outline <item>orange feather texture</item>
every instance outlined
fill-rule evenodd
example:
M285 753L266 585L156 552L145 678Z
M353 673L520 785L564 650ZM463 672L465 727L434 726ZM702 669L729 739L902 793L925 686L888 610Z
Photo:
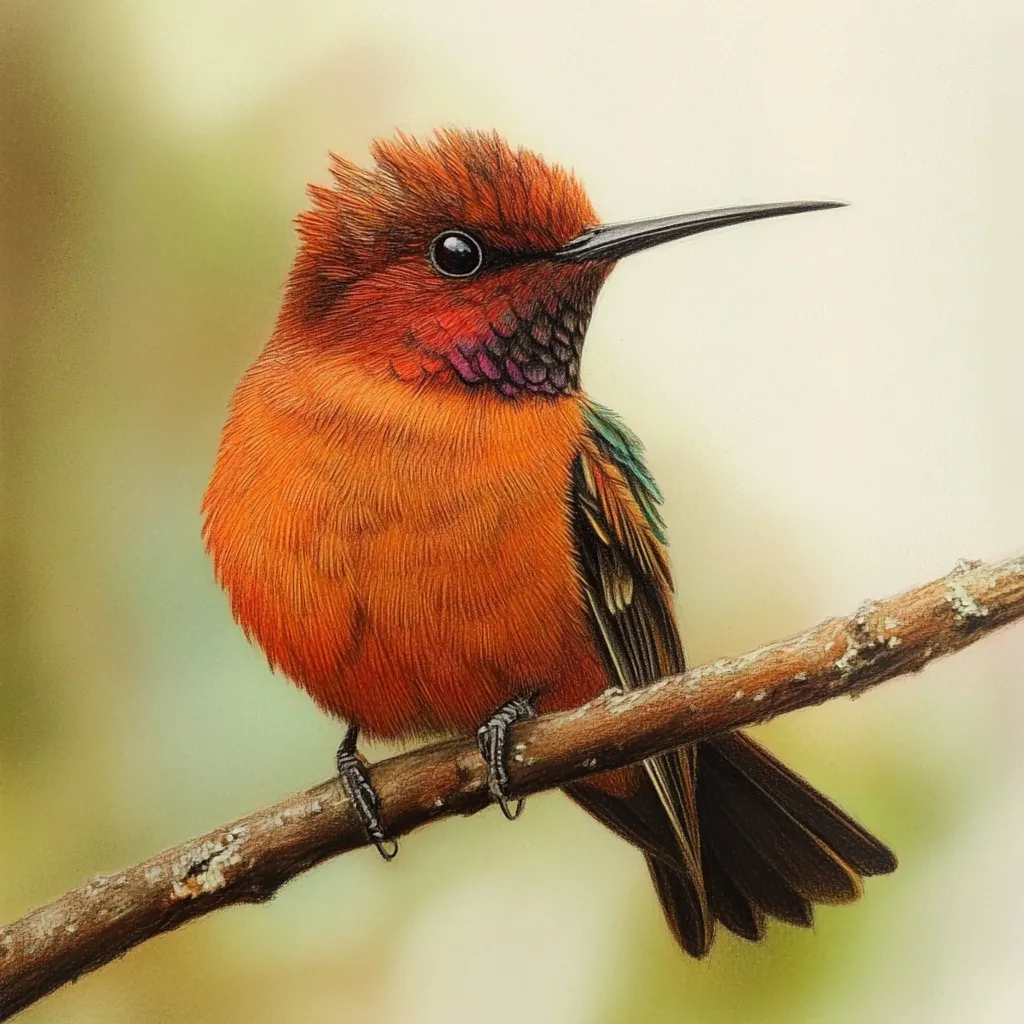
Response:
M584 606L568 505L573 462L584 443L583 400L577 386L579 350L593 303L611 264L554 264L538 260L462 280L439 275L426 256L432 239L447 228L470 231L487 246L517 252L551 252L598 221L579 183L567 172L490 134L443 131L426 144L407 137L373 144L374 170L332 157L333 188L312 187L313 208L297 218L301 243L274 334L237 388L203 507L205 540L237 620L275 666L306 690L322 708L373 735L392 739L472 730L500 705L517 694L538 691L540 711L577 706L608 686L607 671Z
M320 707L372 736L394 740L473 731L512 698L532 697L539 712L579 707L613 682L628 691L684 667L657 507L661 496L640 455L639 443L612 413L586 400L579 387L579 361L591 310L612 263L544 259L597 223L595 213L572 175L490 135L445 131L424 144L405 137L373 145L373 171L333 158L334 188L313 188L313 208L299 217L300 246L274 333L235 391L203 508L205 541L236 618L275 666L306 690ZM685 951L703 957L711 947L716 920L748 940L762 937L766 914L807 927L814 902L847 902L860 894L860 876L894 870L893 854L822 795L742 734L731 734L567 787L572 799L643 851L670 927ZM452 276L438 260L438 236L453 231L492 257L470 276Z

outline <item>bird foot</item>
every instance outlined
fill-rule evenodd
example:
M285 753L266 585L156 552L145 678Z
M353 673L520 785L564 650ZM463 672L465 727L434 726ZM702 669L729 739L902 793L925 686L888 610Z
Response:
M477 736L478 746L488 768L488 788L492 799L497 802L507 820L516 820L523 810L524 800L520 798L515 801L514 809L509 806L508 740L511 727L518 722L535 716L531 698L517 697L503 705L478 729Z
M392 860L398 852L398 841L386 837L379 819L380 799L370 779L367 767L356 752L357 727L350 726L337 752L336 763L339 776L368 837L386 862Z

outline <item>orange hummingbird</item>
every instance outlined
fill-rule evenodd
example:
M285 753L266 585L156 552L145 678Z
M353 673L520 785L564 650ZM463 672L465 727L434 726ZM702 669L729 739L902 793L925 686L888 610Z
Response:
M772 203L602 226L576 177L528 150L511 148L496 134L442 130L426 143L403 135L373 144L373 170L332 156L333 187L311 186L312 208L297 217L300 244L273 335L236 389L203 506L205 541L238 623L281 671L349 727L337 755L338 771L369 835L387 859L398 849L381 828L378 799L355 745L360 733L387 740L476 733L494 799L510 819L522 808L508 800L507 754L510 728L525 716L577 707L612 686L630 690L684 669L657 485L645 465L641 444L614 413L589 399L580 386L580 359L598 291L619 259L658 244L741 222L839 206L832 202ZM897 861L888 848L748 736L735 732L568 786L569 797L643 852L669 927L686 953L703 957L712 945L716 922L750 941L763 937L766 916L808 927L814 903L852 902L861 893L861 877L893 871Z

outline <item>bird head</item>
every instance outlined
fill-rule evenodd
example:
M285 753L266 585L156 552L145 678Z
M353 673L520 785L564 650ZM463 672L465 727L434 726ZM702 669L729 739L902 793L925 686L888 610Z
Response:
M602 226L579 181L569 172L525 149L512 149L499 135L442 129L425 143L405 135L372 144L373 170L332 155L333 187L311 186L312 208L298 216L299 248L275 337L277 347L332 353L376 373L418 385L477 389L510 398L553 398L578 390L581 351L596 297L608 273L622 257L677 238L745 221L842 205L828 202L790 203L735 208Z

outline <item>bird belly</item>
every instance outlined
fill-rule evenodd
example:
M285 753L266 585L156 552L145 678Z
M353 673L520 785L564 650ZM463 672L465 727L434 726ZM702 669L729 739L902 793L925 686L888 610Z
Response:
M513 696L536 694L538 710L565 708L583 703L607 685L582 604L560 488L547 494L534 489L532 481L513 496L511 488L467 488L466 493L449 492L444 506L415 505L390 528L361 544L352 596L367 624L349 671L335 674L315 697L326 708L381 737L470 732Z
M305 437L292 423L288 446L269 441L264 452L227 446L239 463L235 470L219 465L207 497L208 509L234 504L234 519L208 512L207 540L239 621L277 667L307 691L325 711L358 725L366 734L388 739L471 732L512 696L536 693L539 712L578 706L606 688L607 679L583 603L568 511L569 476L578 445L579 414L568 402L549 402L525 416L500 398L491 422L477 410L453 435L451 415L439 420L438 431L399 436L388 429L339 435L328 451L312 431Z

